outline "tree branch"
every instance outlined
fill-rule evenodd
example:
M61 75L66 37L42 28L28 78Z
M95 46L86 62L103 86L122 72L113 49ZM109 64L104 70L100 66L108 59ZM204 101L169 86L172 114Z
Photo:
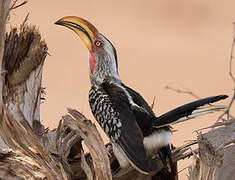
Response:
M16 1L13 1L13 3L9 10L10 10L10 11L20 7L26 4L28 1L24 1L21 3L17 5L16 4L18 0L14 0Z
M184 90L173 88L169 86L165 86L165 89L174 91L178 93L181 93L190 95L197 99L199 99L201 98L194 93L195 92L190 91L186 90L188 91Z

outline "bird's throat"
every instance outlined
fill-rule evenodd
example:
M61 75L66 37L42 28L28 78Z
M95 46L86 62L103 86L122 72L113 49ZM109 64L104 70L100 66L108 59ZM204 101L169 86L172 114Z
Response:
M95 67L96 59L95 61L95 57L91 52L89 55L89 64L91 72L93 73Z

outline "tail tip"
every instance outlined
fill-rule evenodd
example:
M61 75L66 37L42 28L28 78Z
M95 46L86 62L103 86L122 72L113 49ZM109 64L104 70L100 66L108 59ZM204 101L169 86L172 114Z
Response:
M225 99L229 97L228 95L219 95L218 98L222 100L223 99Z

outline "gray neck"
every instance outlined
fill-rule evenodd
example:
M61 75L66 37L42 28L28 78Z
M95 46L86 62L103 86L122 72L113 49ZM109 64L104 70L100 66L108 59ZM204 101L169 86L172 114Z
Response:
M110 81L119 84L121 84L121 81L118 73L117 66L115 58L112 54L108 54L108 52L106 51L99 51L101 52L97 52L95 56L96 62L95 68L93 72L94 73L90 72L90 80L92 85L99 85L103 83L105 81Z
M92 72L90 72L90 76L91 84L94 85L99 85L106 81L112 82L117 84L121 84L121 81L118 73L117 60L116 50L115 49L111 42L101 34L99 34L98 37L102 39L104 43L103 47L102 49L95 52L94 54L96 62L95 63L94 71Z

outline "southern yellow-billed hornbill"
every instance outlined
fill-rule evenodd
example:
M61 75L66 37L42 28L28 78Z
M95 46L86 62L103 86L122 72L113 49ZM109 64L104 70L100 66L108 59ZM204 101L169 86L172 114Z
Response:
M114 153L118 160L121 167L124 168L130 164L140 172L146 174L156 170L157 166L156 162L151 157L150 152L153 151L158 152L161 159L164 165L167 165L166 161L167 157L171 162L171 155L169 145L171 138L171 132L169 124L188 119L223 108L220 106L210 106L206 108L198 108L201 106L227 98L227 95L222 95L205 98L182 106L160 116L157 118L152 110L140 94L123 84L119 77L117 66L117 57L115 48L109 40L104 36L90 23L84 19L72 16L62 18L55 23L56 24L65 26L73 30L83 40L89 51L89 64L91 87L89 94L89 101L91 110L94 116L104 131L109 137L112 143Z

